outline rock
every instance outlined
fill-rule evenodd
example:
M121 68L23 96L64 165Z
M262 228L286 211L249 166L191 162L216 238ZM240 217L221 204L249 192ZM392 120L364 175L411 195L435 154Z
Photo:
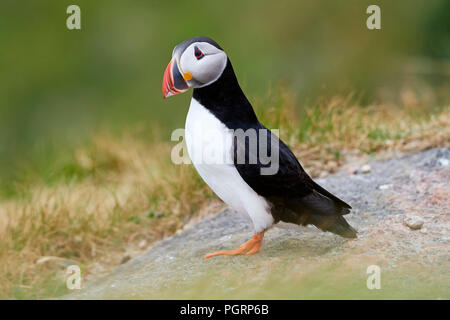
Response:
M410 228L410 229L415 230L421 229L424 223L424 220L421 218L417 216L406 216L404 220L404 224Z
M82 290L77 290L63 298L68 299L295 299L337 298L374 299L374 292L366 289L367 269L369 265L380 265L383 275L389 275L389 283L376 293L376 297L382 299L435 299L439 297L450 299L450 278L448 274L448 246L450 242L450 222L445 213L450 212L447 197L435 195L444 192L450 178L450 171L439 164L438 159L443 158L450 159L450 148L441 148L392 160L371 162L372 171L378 174L355 175L343 172L317 180L320 185L351 205L354 209L345 218L358 232L358 238L349 240L327 232L323 232L312 226L306 228L291 224L279 225L267 231L260 252L251 256L223 256L205 260L204 255L212 251L234 249L251 237L254 231L248 217L228 209L209 215L172 236L155 243L144 253L119 266L109 275L84 282ZM420 218L426 211L426 225L420 232L411 232L403 224L406 216ZM384 185L396 185L385 189L377 187ZM419 187L427 192L415 192Z
M371 172L371 166L368 164L364 164L366 165L361 166L360 171L361 173L366 174Z
M386 190L392 188L393 185L391 184L382 184L384 185L380 185L378 188L381 190Z
M445 167L449 165L449 159L444 158L440 158L438 161L440 165Z

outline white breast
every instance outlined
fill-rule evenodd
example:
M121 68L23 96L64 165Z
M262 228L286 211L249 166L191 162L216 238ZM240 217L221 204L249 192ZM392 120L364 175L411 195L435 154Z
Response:
M200 175L209 186L227 205L240 212L248 214L253 222L255 232L259 233L268 228L272 225L274 220L270 212L270 205L265 199L257 194L243 179L235 167L232 160L232 132L208 110L193 98L191 101L190 108L186 120L185 136L188 152L192 162Z

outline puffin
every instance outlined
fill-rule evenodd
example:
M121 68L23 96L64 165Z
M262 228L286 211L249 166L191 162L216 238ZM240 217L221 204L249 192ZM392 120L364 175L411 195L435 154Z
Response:
M345 220L344 215L350 214L351 206L319 185L307 174L294 154L281 139L260 123L251 104L241 89L229 58L220 45L209 37L199 36L184 41L174 47L172 57L164 73L162 91L165 98L184 92L193 87L193 93L186 119L184 138L189 156L197 172L214 193L230 207L238 212L248 215L254 227L254 236L234 250L222 250L204 255L205 259L221 255L251 255L258 252L262 244L264 233L279 221L305 226L312 225L323 231L327 231L346 238L356 238L357 231Z

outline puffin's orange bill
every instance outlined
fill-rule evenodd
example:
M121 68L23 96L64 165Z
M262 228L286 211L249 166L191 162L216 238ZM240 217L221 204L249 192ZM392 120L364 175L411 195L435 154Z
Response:
M167 67L165 71L163 79L162 90L164 98L170 97L170 96L187 91L189 87L178 67L177 63L175 58L172 58Z

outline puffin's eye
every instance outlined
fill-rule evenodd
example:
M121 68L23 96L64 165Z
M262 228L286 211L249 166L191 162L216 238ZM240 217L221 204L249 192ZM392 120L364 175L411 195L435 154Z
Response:
M197 60L199 60L204 57L204 53L196 46L194 48L194 54Z

